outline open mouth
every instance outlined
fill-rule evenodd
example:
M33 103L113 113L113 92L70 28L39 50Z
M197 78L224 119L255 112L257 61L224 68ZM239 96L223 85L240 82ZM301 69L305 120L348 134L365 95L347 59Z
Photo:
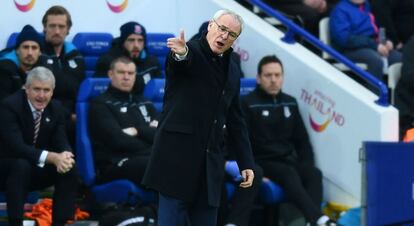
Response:
M216 42L218 46L223 47L224 45L224 43L219 41Z

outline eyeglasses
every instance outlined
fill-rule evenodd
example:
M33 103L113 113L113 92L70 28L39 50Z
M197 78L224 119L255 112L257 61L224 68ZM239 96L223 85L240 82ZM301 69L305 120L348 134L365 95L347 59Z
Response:
M238 34L235 32L229 30L226 26L218 24L215 20L213 20L214 22L217 26L217 31L222 34L227 34L229 35L229 39L234 40L238 38L239 34Z

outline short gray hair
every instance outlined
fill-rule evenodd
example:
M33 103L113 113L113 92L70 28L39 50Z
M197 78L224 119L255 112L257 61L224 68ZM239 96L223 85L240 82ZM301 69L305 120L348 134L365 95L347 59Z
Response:
M216 12L213 17L213 20L216 20L220 18L221 16L228 15L232 16L240 25L240 34L242 31L244 26L244 22L241 16L236 13L233 11L226 9L221 9Z
M51 70L45 67L41 66L37 66L30 71L29 72L26 79L25 87L27 87L31 85L33 81L33 80L42 81L40 82L51 81L52 83L52 87L54 90L55 86L55 78Z

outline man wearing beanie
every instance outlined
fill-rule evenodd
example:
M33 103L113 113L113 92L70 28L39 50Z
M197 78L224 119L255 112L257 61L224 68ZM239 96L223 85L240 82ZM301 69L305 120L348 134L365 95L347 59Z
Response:
M68 136L72 145L75 143L75 119L76 121L75 106L76 100L79 87L84 78L85 72L85 63L83 58L74 45L70 42L65 41L66 38L72 25L71 15L63 6L51 6L46 12L43 17L42 22L45 35L45 48L43 53L47 59L45 62L45 66L51 69L56 79L56 89L55 87L53 98L59 100L64 105L65 117L67 121Z
M40 63L41 51L42 45L42 38L36 30L30 25L25 25L20 33L16 39L16 43L14 49L5 49L0 52L0 99L2 99L18 90L22 88L26 80L26 75L32 68Z
M112 48L98 60L95 77L106 77L111 63L116 58L123 56L130 58L135 63L137 72L137 77L133 91L135 93L142 93L144 86L153 78L157 78L161 77L161 69L160 64L155 56L149 55L146 49L146 28L137 22L130 22L123 24L120 28L120 37L116 38L112 44Z

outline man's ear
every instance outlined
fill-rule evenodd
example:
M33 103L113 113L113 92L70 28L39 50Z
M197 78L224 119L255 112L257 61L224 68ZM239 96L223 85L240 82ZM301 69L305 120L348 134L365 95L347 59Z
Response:
M258 73L256 76L256 83L259 84L260 84L260 76Z
M113 70L110 69L110 71L109 69L107 73L108 77L108 78L112 79L113 75Z

